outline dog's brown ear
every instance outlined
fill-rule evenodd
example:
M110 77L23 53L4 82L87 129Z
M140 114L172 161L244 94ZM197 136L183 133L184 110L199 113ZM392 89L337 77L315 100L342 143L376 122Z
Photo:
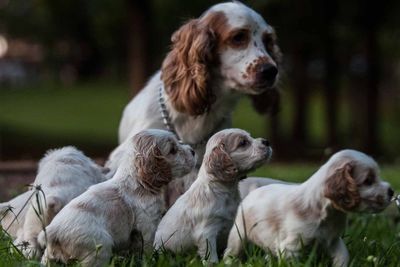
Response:
M192 19L175 32L172 37L172 48L166 57L162 65L162 79L164 83L165 89L174 108L180 112L192 115L200 115L206 112L213 103L215 98L209 85L210 79L210 64L214 58L215 37L213 31L206 26L200 24L198 19Z
M220 144L211 151L206 160L206 171L214 176L219 180L224 181L230 181L236 177L238 173L238 170L235 165L232 159L228 154L225 149L223 144Z
M352 211L359 205L360 201L360 196L356 182L352 176L353 165L350 161L342 166L334 170L333 174L330 175L326 182L325 189L324 193L326 198L331 199L334 208L344 211Z
M138 134L135 138L136 148L137 152L135 156L134 163L138 178L138 182L146 189L155 194L159 193L163 186L169 183L172 179L172 174L170 166L161 153L151 136Z

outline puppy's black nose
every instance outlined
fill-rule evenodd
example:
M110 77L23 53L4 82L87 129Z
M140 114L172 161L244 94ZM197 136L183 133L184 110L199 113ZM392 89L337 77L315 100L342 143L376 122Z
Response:
M261 141L263 145L268 146L270 146L270 144L268 140L264 139L261 140L263 141Z
M190 149L190 151L193 157L194 155L195 157L195 151L192 149Z
M394 192L392 188L389 188L388 190L388 194L390 198L392 198L394 194Z
M275 79L278 72L278 71L277 67L269 63L265 64L262 64L259 69L260 77L265 81L272 81Z

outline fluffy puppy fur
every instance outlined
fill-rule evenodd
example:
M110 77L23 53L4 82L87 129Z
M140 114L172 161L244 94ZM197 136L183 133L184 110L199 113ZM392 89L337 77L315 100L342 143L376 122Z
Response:
M0 222L3 229L10 235L13 240L17 238L18 235L21 235L21 232L25 218L26 212L29 206L30 205L25 205L29 200L29 199L32 194L31 190L23 193L8 201L9 202L0 203Z
M105 177L102 172L102 168L87 157L80 151L70 146L62 148L48 151L39 164L38 173L35 179L33 189L27 192L18 197L18 205L22 208L23 202L28 200L29 196L33 195L30 199L30 204L28 205L22 227L14 243L19 246L26 257L31 258L40 258L41 254L41 250L37 241L37 237L39 233L45 226L49 224L54 217L65 205L92 185L104 181ZM35 186L40 186L42 191L34 195Z
M119 142L122 144L127 138L144 129L153 128L165 129L159 106L159 88L164 87L164 96L171 123L184 143L194 145L198 156L198 165L201 164L205 149L205 144L208 138L221 129L229 128L231 124L231 113L240 97L246 94L257 97L258 108L262 111L272 111L276 108L274 102L277 98L277 92L274 88L279 76L280 51L277 42L275 31L257 12L237 1L213 5L198 18L190 20L180 27L172 36L172 44L171 49L164 60L160 71L155 74L135 98L125 107L119 127ZM112 171L118 166L125 145L121 145L114 150L110 155L107 165ZM186 189L197 176L198 169L188 177L184 177L187 181Z
M162 187L169 183L173 177L178 177L187 173L193 168L196 161L194 151L187 145L180 145L172 133L162 130L147 130L139 133L130 139L130 148L124 155L123 160L113 178L105 182L92 186L84 193L69 203L53 220L46 230L41 232L39 240L42 245L47 245L42 261L45 265L50 259L67 263L73 260L80 260L83 266L103 266L110 258L113 250L118 251L141 247L147 248L152 247L155 232L163 211L163 204L160 194Z
M291 184L291 183L279 180L269 178L257 177L249 177L245 179L244 179L239 182L239 190L241 199L243 199L252 191L260 187L272 184Z
M154 243L156 249L163 248L174 252L183 251L196 247L199 255L204 259L214 262L218 261L217 247L224 249L228 232L233 222L237 207L240 201L238 189L238 183L241 178L245 177L246 173L260 165L270 158L272 151L265 139L254 139L245 131L238 129L229 129L218 132L208 141L204 159L200 169L198 177L186 193L181 196L165 215L158 226Z
M228 244L225 254L225 258L231 255L235 256L239 255L244 241L248 240L265 249L277 255L281 253L286 257L297 256L303 245L307 246L316 242L328 251L332 257L334 266L347 266L350 258L346 247L340 236L346 226L346 213L351 212L379 212L386 208L390 202L393 195L393 191L388 183L380 180L378 164L370 157L360 152L352 150L343 150L333 155L315 174L302 184L275 184L259 188L251 192L242 202L239 206L235 222L229 235Z

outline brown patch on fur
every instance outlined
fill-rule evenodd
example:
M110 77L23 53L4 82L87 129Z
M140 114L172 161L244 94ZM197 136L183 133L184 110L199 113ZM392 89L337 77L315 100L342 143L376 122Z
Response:
M138 181L143 187L146 190L152 194L158 194L163 186L167 185L172 179L171 167L164 158L160 151L155 142L154 136L149 135L145 133L139 134L135 136L134 140L137 151L134 164L138 175Z
M316 202L314 206L307 206L309 207L304 206L302 201L294 200L292 203L292 207L295 214L298 217L302 220L305 220L309 218L311 219L320 218L321 216L322 205L320 202Z
M226 24L227 18L222 12L215 12L202 19L193 19L186 23L177 31L172 35L172 48L162 64L162 79L165 85L165 89L174 108L180 112L189 114L194 116L206 113L215 100L215 97L210 87L210 73L211 65L216 63L216 32Z
M73 207L76 209L84 211L90 213L96 213L96 209L92 204L83 202L80 202L76 203Z
M351 175L352 170L353 166L351 163L347 163L343 166L335 169L334 173L330 176L326 182L324 193L326 197L332 201L333 207L339 210L344 211L351 211L355 209L359 205L360 201L360 196L356 182Z
M209 155L206 155L205 164L207 172L213 175L219 181L224 182L222 181L228 182L232 181L238 175L238 170L234 164L231 158L226 151L224 144L220 144L214 148Z
M278 211L279 210L271 209L269 213L267 215L266 220L270 229L274 232L279 232L281 227L282 219Z

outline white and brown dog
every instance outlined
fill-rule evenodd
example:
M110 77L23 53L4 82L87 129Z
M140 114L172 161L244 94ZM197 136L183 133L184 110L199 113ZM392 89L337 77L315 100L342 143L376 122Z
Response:
M136 247L152 248L155 232L162 215L164 206L160 193L162 188L170 182L173 177L179 177L190 172L194 166L196 160L194 151L187 145L180 145L172 133L162 130L145 130L130 138L130 147L124 155L122 161L113 178L105 182L92 186L84 193L69 203L53 220L39 236L39 241L43 246L47 246L42 259L43 263L53 260L69 263L74 260L78 260L85 266L103 266L110 259L113 250L129 250Z
M238 183L241 178L245 177L246 173L268 160L271 156L272 150L265 138L254 139L245 131L238 129L228 129L219 132L212 136L208 142L204 159L200 169L198 177L188 190L176 202L164 216L157 229L154 245L156 249L165 249L175 252L183 251L194 248L198 248L198 253L202 258L211 262L218 262L217 246L221 251L225 246L228 234L233 222L240 199L238 188Z
M224 257L239 255L246 240L250 241L263 248L277 255L283 255L287 257L296 256L301 250L302 246L317 242L329 252L333 260L334 266L348 266L349 256L346 246L340 236L344 230L346 223L346 213L351 212L380 212L388 206L394 193L387 182L380 181L378 164L370 157L360 152L352 150L343 150L333 155L315 174L302 184L274 184L258 188L250 193L239 206L235 222L229 235L228 244Z
M74 147L69 146L53 150L49 150L39 163L38 173L35 179L33 188L10 201L10 205L16 205L17 212L24 207L24 201L29 201L29 204L22 211L18 218L14 222L18 230L17 238L14 242L22 251L25 256L29 258L41 258L41 250L36 238L45 226L49 224L56 214L70 201L74 198L79 195L92 185L105 181L105 177L103 173L103 168L98 165ZM38 186L41 191L35 191Z
M276 97L273 89L277 82L279 74L280 53L274 29L257 12L237 1L214 5L202 14L199 18L190 20L174 33L172 37L172 48L164 60L160 71L155 74L135 98L125 107L119 127L119 141L121 145L112 152L106 165L111 171L116 170L125 147L122 143L139 131L150 128L168 129L172 128L183 142L190 145L195 149L198 156L198 166L202 161L205 149L206 142L216 131L231 127L231 114L240 97L245 94L257 96L257 100L264 99L263 105L259 105L268 110L274 106L273 101ZM197 176L197 169L186 179L186 190ZM163 106L163 112L159 111Z

